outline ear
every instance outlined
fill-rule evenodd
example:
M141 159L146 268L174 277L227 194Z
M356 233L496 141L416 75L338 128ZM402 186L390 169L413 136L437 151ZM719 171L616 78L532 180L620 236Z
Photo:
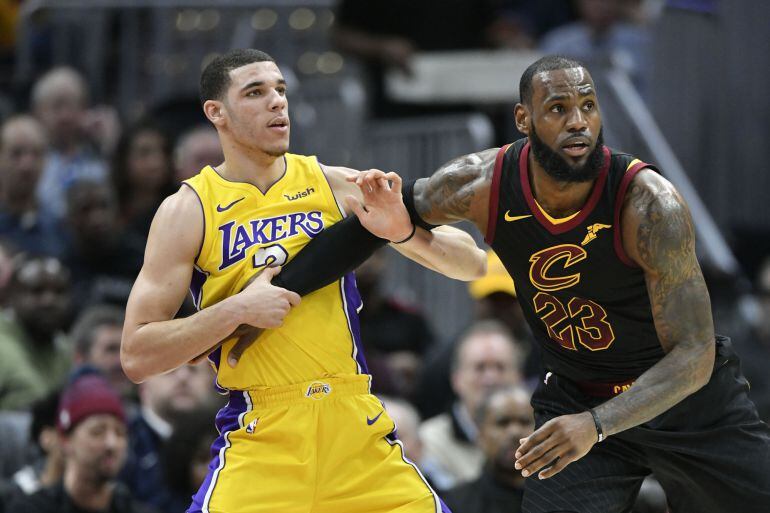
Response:
M522 133L528 136L530 135L530 126L531 126L529 109L522 103L517 103L514 108L514 117L516 125L517 130Z
M217 127L221 126L225 123L226 110L223 102L215 100L207 100L203 106L204 113L209 121Z

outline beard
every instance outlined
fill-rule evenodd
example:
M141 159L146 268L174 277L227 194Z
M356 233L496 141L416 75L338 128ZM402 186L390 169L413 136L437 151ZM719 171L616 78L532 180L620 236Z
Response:
M529 139L535 160L541 165L548 175L558 181L572 183L587 182L595 180L604 164L603 141L603 127L600 131L594 150L590 153L585 163L581 166L574 166L558 153L553 150L538 137L533 123Z

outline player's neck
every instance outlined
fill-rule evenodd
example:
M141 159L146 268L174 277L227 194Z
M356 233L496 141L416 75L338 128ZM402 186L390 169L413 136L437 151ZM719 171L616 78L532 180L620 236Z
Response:
M593 188L595 180L587 182L566 182L555 179L530 155L529 160L529 178L532 194L542 208L550 215L557 218L566 217L580 211L585 204Z
M215 169L224 178L229 181L249 183L255 186L264 192L273 184L282 177L286 170L286 162L284 156L273 156L257 150L245 151L238 149L226 149L224 153L224 162Z

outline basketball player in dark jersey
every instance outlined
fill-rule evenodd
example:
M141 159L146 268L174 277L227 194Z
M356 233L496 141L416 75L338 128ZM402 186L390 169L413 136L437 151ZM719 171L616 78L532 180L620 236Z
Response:
M540 344L546 374L532 398L538 429L523 441L513 464L528 478L523 509L528 512L620 513L630 511L644 477L653 472L665 490L673 513L770 513L770 430L758 417L729 340L714 333L708 292L696 257L693 222L685 202L673 186L650 165L602 145L602 121L596 91L588 70L576 61L548 56L531 65L520 79L520 103L515 106L516 128L529 137L506 146L456 158L429 177L405 186L404 198L414 223L427 227L469 219L481 230L514 279L523 311ZM383 186L383 173L373 171L357 177L360 185L371 187Z

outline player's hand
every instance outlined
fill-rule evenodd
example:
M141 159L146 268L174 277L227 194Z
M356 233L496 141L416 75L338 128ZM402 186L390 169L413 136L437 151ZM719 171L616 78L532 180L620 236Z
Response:
M369 170L347 178L348 182L353 182L361 189L364 199L363 205L352 195L346 196L346 202L349 209L353 211L365 228L378 237L394 242L404 240L412 233L413 227L402 198L401 190L402 186L402 181L399 175L393 172L388 173L378 170Z
M237 337L237 341L227 354L227 363L234 368L244 353L259 337L265 328L278 327L282 325L284 316L289 312L290 308L300 303L300 297L296 293L274 286L270 283L273 277L280 272L280 267L268 268L250 278L239 295L245 294L248 296L252 294L256 296L256 301L267 301L260 306L264 310L269 303L269 297L273 297L275 301L272 304L273 312L267 311L261 312L266 314L266 321L254 319L250 322L242 324L225 340ZM254 325L255 321L262 324Z
M236 295L241 311L241 324L245 324L259 328L277 328L283 325L284 319L292 307L297 306L300 302L300 296L294 292L275 286L271 284L271 279L281 271L279 267L270 267L265 269L248 283L241 292Z
M521 444L515 455L516 459L515 468L522 471L522 476L527 477L540 471L538 475L540 479L546 479L555 475L571 463L585 456L597 441L597 434L594 422L590 411L577 414L560 416L550 420L529 436L521 440ZM549 467L541 471L545 467Z

